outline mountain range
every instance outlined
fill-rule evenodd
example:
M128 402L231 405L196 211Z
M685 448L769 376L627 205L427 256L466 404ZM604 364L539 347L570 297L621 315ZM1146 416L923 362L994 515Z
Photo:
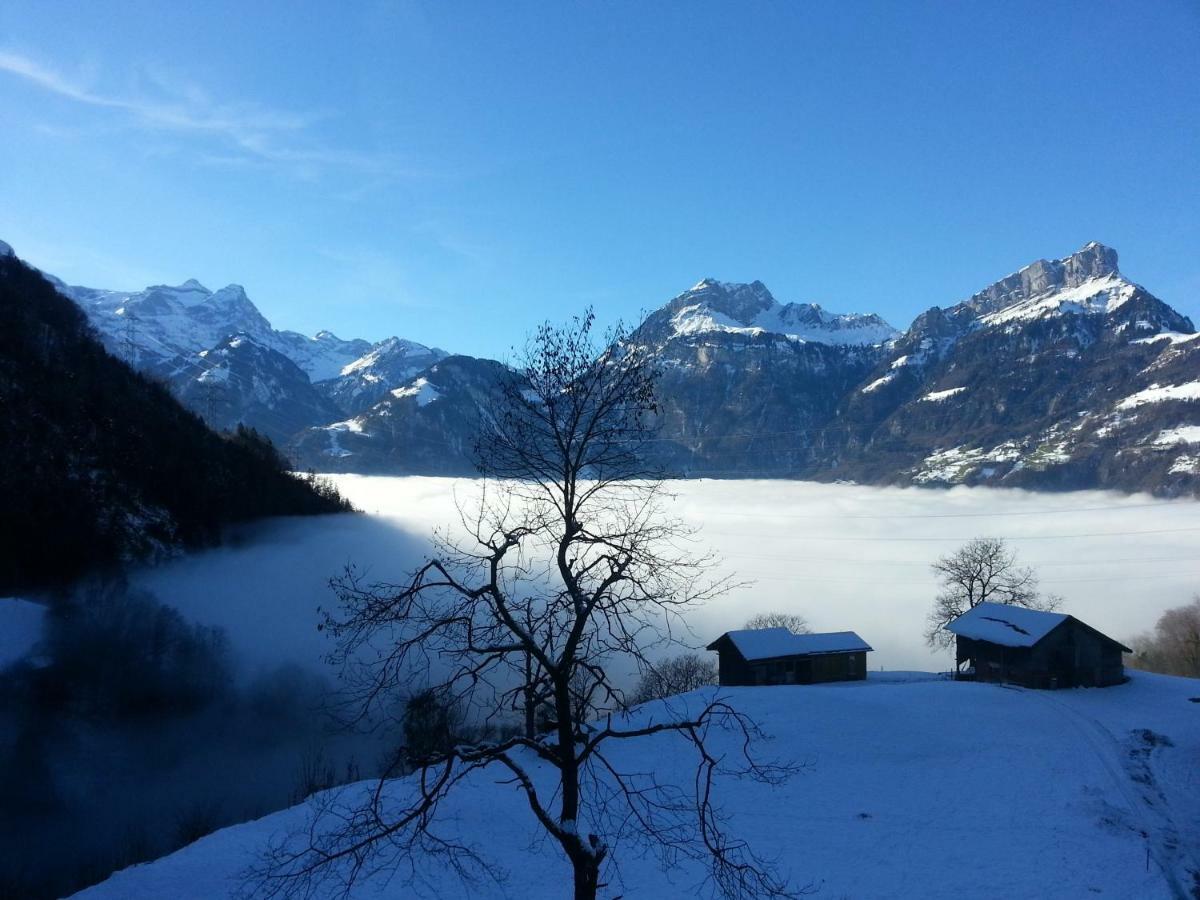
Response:
M661 420L655 462L681 477L778 477L900 485L990 484L1040 489L1111 488L1173 495L1197 493L1200 481L1200 340L1191 321L1119 272L1117 251L1094 242L1059 260L1038 260L958 303L930 308L902 332L872 313L833 313L811 303L780 303L760 281L744 284L705 279L648 315L632 333L632 340L652 351L659 363ZM122 293L54 283L84 310L109 351L161 382L218 430L244 423L269 436L303 469L395 474L465 474L473 472L472 449L482 413L497 397L504 366L491 360L459 356L395 336L382 341L342 340L326 330L311 337L274 329L237 284L212 292L195 281Z

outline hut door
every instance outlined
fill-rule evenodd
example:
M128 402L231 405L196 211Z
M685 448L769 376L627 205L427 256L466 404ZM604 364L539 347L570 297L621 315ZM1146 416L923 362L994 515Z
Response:
M812 659L800 659L795 662L796 668L796 673L795 677L796 683L805 684L809 684L813 682L813 664Z

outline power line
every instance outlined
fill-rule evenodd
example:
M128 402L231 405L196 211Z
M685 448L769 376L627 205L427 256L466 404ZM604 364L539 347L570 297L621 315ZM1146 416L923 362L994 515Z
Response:
M1200 532L1200 525L1181 528L1102 532L1088 532L1052 535L1000 536L999 540L1010 541L1058 540L1085 538ZM840 536L814 535L793 535L779 536L796 541L855 542L950 542L961 541L964 535L930 537L924 536ZM740 536L739 532L706 531L706 533L727 536ZM768 536L758 536L758 540Z
M1068 585L1088 583L1105 583L1113 581L1119 581L1168 578L1175 578L1181 580L1200 580L1200 571L1177 573L1157 573L1096 578L1062 579L1041 580L1040 584ZM749 576L750 582L767 581L786 583L794 583L798 581L812 581L853 585L861 585L871 583L870 579L842 578L802 573L786 576ZM936 583L936 579L931 578L925 581L898 581L889 579L888 585L895 586L927 588Z
M998 517L1064 514L1087 512L1118 512L1132 509L1149 508L1166 509L1170 508L1197 511L1197 505L1192 501L1173 501L1163 500L1157 502L1118 504L1110 506L1099 506L995 512L963 513L928 513L862 514L845 514L833 512L827 514L811 513L792 514L767 511L761 512L740 512L725 510L705 511L704 516L753 518L760 519L797 519L836 520L851 519L856 520L901 519L988 518Z
M795 557L784 555L745 554L736 552L721 552L720 557L730 559L742 559L796 563L817 564L839 563L843 562L858 565L869 565L929 568L931 563L927 561L872 559L866 559L855 557ZM1022 564L1035 569L1111 565L1146 564L1162 562L1180 562L1195 563L1200 562L1200 555L1169 557L1138 557L1110 558L1073 562L1047 562L1021 560Z

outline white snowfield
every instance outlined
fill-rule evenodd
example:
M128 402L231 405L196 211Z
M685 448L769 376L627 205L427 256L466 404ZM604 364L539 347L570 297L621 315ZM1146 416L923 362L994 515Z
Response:
M988 325L993 325L1020 320L1029 320L1062 313L1107 314L1115 311L1127 302L1137 290L1137 286L1115 273L1106 276L1089 279L1076 286L1047 292L1027 299L982 317L980 321Z
M701 296L696 303L684 306L673 315L671 322L674 336L679 337L715 332L737 333L749 335L776 334L793 341L849 346L864 346L882 344L897 337L901 333L876 316L856 313L841 314L829 312L814 304L780 303L771 298L769 305L759 311L750 319L738 319L715 309ZM716 286L729 293L753 292L756 286L704 279L688 291L695 294Z
M1116 404L1116 409L1121 410L1136 408L1145 404L1177 400L1185 401L1200 400L1200 380L1179 385L1170 385L1166 386L1154 384L1143 390L1124 398Z
M415 397L418 406L423 407L433 402L442 396L435 386L430 383L425 377L420 377L407 386L394 389L390 392L393 397L400 399L407 397Z
M1131 343L1138 344L1150 344L1158 341L1165 340L1172 344L1188 343L1195 340L1200 339L1200 332L1192 333L1188 334L1176 332L1163 332L1149 337L1137 339Z
M760 744L761 754L805 763L807 768L780 788L720 778L716 787L731 833L751 840L758 852L774 857L796 886L809 886L827 898L1187 898L1200 864L1200 779L1195 775L1200 742L1200 681L1134 673L1130 683L1112 688L1041 692L898 673L872 676L865 682L812 686L706 689L670 702L694 707L718 691L758 721L770 739ZM445 834L476 845L502 880L464 886L437 860L420 868L430 881L422 892L382 874L366 875L349 896L512 898L556 900L570 894L570 870L539 834L522 796L497 773L481 772L445 808ZM232 895L266 843L308 825L311 807L300 806L208 836L162 860L129 869L78 895L89 900L208 900ZM705 872L692 862L666 873L634 845L619 845L612 851L621 868L609 872L604 897L688 898L705 895L697 886ZM659 736L627 743L615 758L624 770L654 771L659 779L691 787L692 757L675 737ZM642 706L631 718L661 720L672 712L662 702ZM412 780L400 779L387 788L396 797L412 790ZM715 747L733 753L733 735L715 733ZM527 768L544 787L548 773L530 758ZM350 802L369 785L358 785L337 795Z
M10 597L0 597L0 669L18 661L33 650L41 636L46 607L23 599Z
M940 402L967 390L966 386L961 386L944 390L927 393L920 398L923 402Z
M1161 430L1154 440L1154 445L1168 447L1180 444L1200 444L1200 425L1190 425Z
M897 377L895 372L889 372L865 386L861 389L861 393L870 393L884 386L893 381Z

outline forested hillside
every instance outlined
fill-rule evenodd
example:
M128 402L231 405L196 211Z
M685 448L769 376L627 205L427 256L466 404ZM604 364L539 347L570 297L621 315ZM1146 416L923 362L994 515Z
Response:
M84 313L41 275L9 253L0 255L0 532L0 593L64 582L97 567L214 542L225 525L264 516L321 514L348 508L334 490L292 475L275 449L253 431L239 428L233 435L217 435L162 388L108 354L96 338Z

